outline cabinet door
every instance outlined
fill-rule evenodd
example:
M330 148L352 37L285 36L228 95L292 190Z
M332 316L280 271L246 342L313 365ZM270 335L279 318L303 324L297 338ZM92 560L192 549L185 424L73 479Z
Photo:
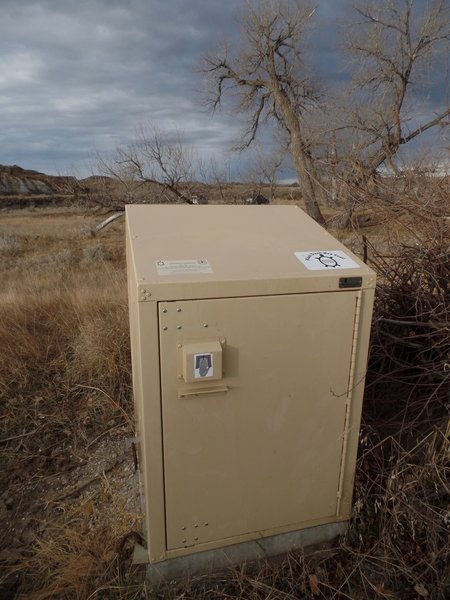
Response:
M335 517L356 310L356 292L343 292L167 302L159 304L162 414L167 546L169 550L242 536L265 535L281 530L296 529ZM186 383L180 372L180 346L191 343L201 352L202 339L207 349L216 339L222 346L222 379Z

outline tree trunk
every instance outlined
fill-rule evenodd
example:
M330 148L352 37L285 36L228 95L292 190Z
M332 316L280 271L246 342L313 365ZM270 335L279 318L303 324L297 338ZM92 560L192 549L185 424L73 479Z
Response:
M306 212L322 226L326 228L326 222L320 209L315 192L314 183L305 153L300 133L291 131L291 137L292 155L299 181L299 184L305 204Z
M315 191L315 184L309 159L307 155L307 148L303 138L299 116L296 112L286 93L279 84L277 77L275 66L273 64L271 71L272 81L271 90L278 106L284 117L286 127L290 134L290 139L291 153L296 171L299 179L299 184L305 204L306 212L323 227L326 227L326 222L320 209Z

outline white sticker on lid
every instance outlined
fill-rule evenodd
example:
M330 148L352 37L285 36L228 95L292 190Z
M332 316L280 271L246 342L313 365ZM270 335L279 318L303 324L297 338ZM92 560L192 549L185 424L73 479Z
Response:
M198 354L194 354L194 377L197 379L201 379L211 377L214 375L213 354L208 352L206 353Z
M201 258L203 259L181 260L156 260L155 263L158 275L164 276L171 275L203 274L214 273L207 259Z
M348 269L361 268L358 264L344 252L339 250L333 251L325 251L317 250L319 251L299 252L294 253L297 259L300 260L305 267L310 270L323 270Z

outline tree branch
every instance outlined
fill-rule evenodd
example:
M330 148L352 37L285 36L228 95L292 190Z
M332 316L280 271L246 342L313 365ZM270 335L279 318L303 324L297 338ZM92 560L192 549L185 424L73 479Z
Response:
M401 138L400 143L405 144L425 131L435 126L440 124L447 127L450 123L450 121L444 122L445 117L450 116L450 109L448 109L442 113L432 120L422 125L418 128L406 136Z

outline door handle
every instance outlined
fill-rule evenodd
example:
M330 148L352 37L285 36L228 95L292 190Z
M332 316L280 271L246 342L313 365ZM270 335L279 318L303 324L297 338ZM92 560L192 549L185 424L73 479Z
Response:
M213 386L207 388L195 389L183 391L178 391L178 398L180 399L188 397L192 397L199 396L215 394L228 392L229 388L226 386Z

